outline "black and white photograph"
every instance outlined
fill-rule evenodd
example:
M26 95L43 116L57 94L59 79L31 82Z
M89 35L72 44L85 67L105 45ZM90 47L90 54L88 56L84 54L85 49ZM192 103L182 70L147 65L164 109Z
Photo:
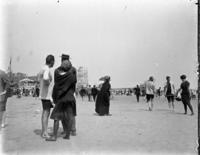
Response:
M1 0L0 5L0 154L7 155L139 155L196 155L200 153L200 73L200 0Z

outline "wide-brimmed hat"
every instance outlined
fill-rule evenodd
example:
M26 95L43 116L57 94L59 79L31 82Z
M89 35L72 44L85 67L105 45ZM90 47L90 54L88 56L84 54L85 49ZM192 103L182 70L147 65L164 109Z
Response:
M102 77L99 79L101 81L110 80L110 76L107 75Z

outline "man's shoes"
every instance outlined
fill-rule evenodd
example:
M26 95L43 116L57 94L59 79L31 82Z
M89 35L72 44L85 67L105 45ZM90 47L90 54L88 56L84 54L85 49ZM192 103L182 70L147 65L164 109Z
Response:
M68 135L64 136L63 139L65 139L69 140L70 138L70 136Z
M44 140L49 141L56 141L58 139L54 136L47 138Z
M45 139L49 138L51 137L47 134L42 134L41 137Z

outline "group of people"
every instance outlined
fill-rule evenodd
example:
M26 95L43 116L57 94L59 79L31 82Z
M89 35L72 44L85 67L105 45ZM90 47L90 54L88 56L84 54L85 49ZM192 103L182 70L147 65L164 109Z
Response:
M54 77L51 70L54 65L54 56L49 54L46 58L46 64L41 70L39 74L40 84L40 96L42 103L43 110L41 119L42 125L42 131L41 136L46 139L46 141L57 141L57 135L59 127L59 121L63 122L62 123L63 129L64 139L70 139L70 135L76 136L76 123L75 116L77 115L76 110L76 101L75 97L77 77L76 76L76 69L72 66L69 55L62 54L61 59L61 64L54 72ZM95 90L91 88L91 93L93 97L94 101L96 101L95 108L96 113L101 116L106 115L108 116L112 114L109 113L110 101L110 79L109 75L104 77L104 82L99 92L97 92L96 87L92 87L96 89ZM47 130L48 126L48 121L49 117L54 120L53 131L53 135L51 136L49 135ZM53 108L51 115L50 114L51 108ZM89 100L90 102L90 97Z
M164 92L166 99L167 97L168 103L170 109L172 105L172 109L174 110L174 100L179 94L180 92L180 99L182 102L184 106L184 109L185 113L183 114L187 114L187 108L188 106L191 112L191 115L195 115L194 114L193 108L190 101L191 99L190 88L190 84L186 79L186 75L181 75L180 78L182 82L181 83L180 87L176 92L174 84L171 81L170 75L166 77L166 82L164 88ZM148 110L151 111L153 110L153 105L154 95L156 92L154 81L154 78L151 76L148 81L145 82L146 99L148 104ZM136 94L138 94L137 92ZM137 98L138 100L138 97Z
M40 96L42 103L43 110L42 115L41 121L42 123L42 132L41 136L47 140L45 141L56 141L57 139L57 135L59 127L59 121L63 122L62 123L63 129L64 139L70 139L70 135L76 136L76 132L75 120L76 112L76 101L74 96L76 85L77 79L76 74L76 70L72 65L69 59L69 55L62 54L61 59L61 65L54 71L54 75L53 77L51 69L54 65L54 56L49 54L46 58L46 63L44 67L42 69L39 74L40 82ZM48 120L50 113L51 108L53 108L50 118L54 120L53 131L53 135L50 137L47 131L48 124Z
M56 141L59 127L59 121L61 121L63 128L62 134L64 139L70 139L70 135L75 136L76 134L76 120L75 118L77 114L76 109L76 101L75 97L77 77L76 74L76 70L71 63L69 55L62 54L61 59L61 64L54 72L54 76L51 69L54 65L55 60L53 55L48 55L46 58L46 62L39 74L40 84L40 91L38 91L42 104L42 110L43 108L41 119L42 128L41 137L48 141ZM180 92L181 96L181 101L183 102L185 114L187 114L187 106L191 110L191 115L195 115L194 114L193 108L190 102L191 98L190 91L190 83L186 79L186 75L181 75L180 78L182 82L181 83L180 87L176 92L174 84L171 81L171 79L168 75L166 78L166 82L164 88L164 93L168 101L169 109L171 106L174 111L174 101L177 97ZM89 102L92 95L95 102L95 112L100 116L110 116L110 91L111 87L110 82L110 77L106 75L103 79L104 82L99 90L95 87L88 89L91 96L88 98ZM1 127L5 127L5 119L6 103L8 96L7 89L9 86L9 79L4 71L0 70L0 121ZM153 110L153 106L154 96L156 92L154 81L154 77L150 76L148 81L145 82L145 88L146 98L148 105L148 110L151 111ZM54 120L53 131L52 135L50 136L47 130L48 128L48 123L49 117ZM135 93L137 97L137 101L139 102L140 89L138 85L135 90ZM51 113L52 107L53 109Z
M97 87L94 85L92 88L91 85L90 85L86 88L82 87L77 93L78 96L78 93L81 97L83 101L84 96L87 96L88 98L89 103L91 100L92 102L92 98L94 102L96 99L96 97L99 91Z

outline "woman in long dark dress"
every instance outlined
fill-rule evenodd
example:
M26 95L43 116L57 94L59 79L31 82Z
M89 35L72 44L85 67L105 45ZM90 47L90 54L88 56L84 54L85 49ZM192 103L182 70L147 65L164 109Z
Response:
M107 115L111 115L109 114L110 102L110 89L111 87L110 82L110 78L111 77L107 76L105 77L104 78L104 82L99 93L98 93L96 101L95 108L96 113L100 115L100 116Z
M181 95L181 99L183 103L185 112L184 114L187 114L187 106L188 106L191 112L191 115L195 115L194 114L193 108L190 101L191 99L190 90L189 88L190 84L186 79L186 75L181 75L180 78L182 81L181 85L176 94L178 94L178 92L182 90Z
M137 87L135 89L135 93L137 101L138 102L139 102L140 92L140 88L138 84Z

